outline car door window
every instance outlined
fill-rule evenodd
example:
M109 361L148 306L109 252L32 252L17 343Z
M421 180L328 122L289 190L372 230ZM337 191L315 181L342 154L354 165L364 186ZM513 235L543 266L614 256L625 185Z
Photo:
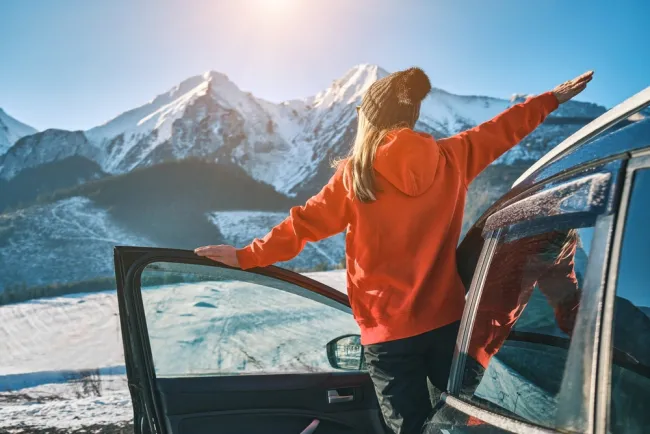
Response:
M581 292L594 227L570 228L559 230L549 227L544 232L521 237L515 229L505 228L499 237L478 305L471 335L461 391L462 396L487 409L549 427L555 427L554 421L557 408L557 397L563 384L565 367L572 336L580 306Z
M168 262L155 262L146 266L141 275L141 294L147 329L156 376L162 378L204 375L219 376L250 374L327 372L336 370L328 361L326 344L336 338L345 335L358 335L359 329L348 307L296 285L265 276L227 268Z
M473 416L471 408L478 408L529 424L555 429L586 431L592 376L588 355L594 349L596 330L594 320L602 293L602 275L606 259L603 243L608 239L612 225L611 188L616 172L597 172L565 183L552 184L496 212L486 223L487 251L487 267L478 281L473 296L476 302L468 324L470 328L464 342L453 393L459 397L459 405L471 404L466 413Z
M647 261L650 256L650 204L647 200L650 196L650 169L644 169L636 173L627 214L620 255L614 307L612 370L610 409L610 428L612 433L646 433L650 424L650 268Z

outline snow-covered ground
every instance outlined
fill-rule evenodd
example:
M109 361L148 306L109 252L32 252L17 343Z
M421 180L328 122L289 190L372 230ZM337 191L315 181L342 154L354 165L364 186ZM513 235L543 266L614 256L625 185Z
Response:
M313 294L303 298L304 290L289 284L239 271L193 265L156 263L143 270L143 282L182 276L187 283L144 285L142 295L156 373L160 377L174 377L190 375L233 375L290 372L321 372L334 371L327 361L325 343L341 335L358 333L358 327L347 308L335 308L313 300ZM118 307L115 290L99 293L79 294L0 306L0 427L17 433L26 427L47 427L71 432L89 426L126 426L133 418L130 396L127 388ZM483 377L476 394L527 419L542 423L552 417L557 405L554 396L527 380L495 356ZM306 274L312 278L345 293L345 270Z
M157 373L161 376L204 373L216 374L331 370L325 356L325 342L342 334L359 332L350 314L289 293L262 287L267 281L258 279L256 283L243 283L225 275L221 280L209 275L212 280L198 283L165 285L145 288L143 295ZM101 293L81 294L0 306L0 428L14 427L20 424L70 429L88 425L127 422L133 417L126 382L116 294L113 290ZM312 278L345 292L345 271L309 273ZM92 384L101 389L101 394L92 392ZM84 378L83 371L91 375Z
M117 223L106 210L98 206L91 200L85 197L71 197L51 204L34 206L0 214L0 231L2 246L0 250L0 291L5 285L21 283L28 287L49 284L53 282L74 282L113 274L112 253L113 246L122 244L129 245L156 245L145 237L134 234Z
M554 396L545 391L519 374L510 367L502 362L498 357L493 357L476 390L475 395L510 411L526 420L545 425L554 417L557 406L557 402Z
M217 227L227 243L236 246L248 245L257 237L262 237L287 217L288 213L282 212L247 211L221 211L211 213L206 217ZM277 264L281 266L288 266L305 269L317 261L330 267L339 265L344 258L345 246L345 234L341 233L314 243L307 243L302 253L297 257L288 262Z

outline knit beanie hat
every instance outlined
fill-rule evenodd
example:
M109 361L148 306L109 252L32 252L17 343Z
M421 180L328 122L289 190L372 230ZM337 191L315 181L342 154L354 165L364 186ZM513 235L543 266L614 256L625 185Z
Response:
M426 74L419 68L413 67L406 70L393 73L374 82L363 96L360 108L367 120L375 127L379 129L387 129L405 122L409 127L413 128L419 116L421 102L431 90L431 84Z

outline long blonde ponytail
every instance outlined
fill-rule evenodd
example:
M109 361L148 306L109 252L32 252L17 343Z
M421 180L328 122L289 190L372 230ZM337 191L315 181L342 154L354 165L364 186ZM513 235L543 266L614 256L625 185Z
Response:
M352 188L355 197L361 202L366 203L376 200L377 187L376 186L374 168L374 161L378 147L384 142L387 135L393 130L404 127L410 127L405 123L396 125L388 129L376 129L367 119L360 110L359 117L355 141L347 158L335 161L334 166L337 167L342 164L346 165L345 169L346 173L351 172L351 176L344 176L346 188ZM351 177L352 185L348 185Z

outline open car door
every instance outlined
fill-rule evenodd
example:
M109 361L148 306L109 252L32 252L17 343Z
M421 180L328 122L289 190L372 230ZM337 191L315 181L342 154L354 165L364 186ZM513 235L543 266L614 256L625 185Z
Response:
M358 327L352 316L347 295L301 275L275 267L244 271L228 267L197 256L193 252L181 250L131 247L115 247L115 263L120 316L128 379L134 410L134 428L136 433L196 434L209 433L317 433L371 433L384 432L372 383L364 367Z

